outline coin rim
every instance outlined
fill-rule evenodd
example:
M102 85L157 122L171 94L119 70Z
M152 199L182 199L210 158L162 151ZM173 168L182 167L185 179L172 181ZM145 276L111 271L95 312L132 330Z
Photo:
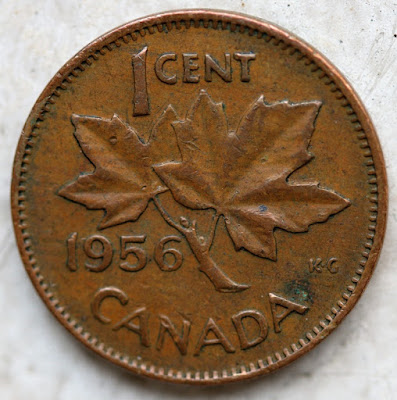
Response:
M220 10L195 9L173 11L152 15L129 22L108 32L94 40L68 61L50 81L34 105L21 134L15 155L11 189L11 204L14 230L22 260L36 290L49 309L62 325L72 333L78 340L104 358L137 374L177 383L204 384L216 384L256 377L273 371L304 355L331 333L351 310L361 296L374 270L383 242L386 226L388 199L388 190L385 165L378 137L371 120L357 94L340 72L320 53L304 41L286 30L266 21L239 13ZM364 271L348 298L345 305L338 310L328 325L320 331L307 334L305 344L292 353L284 352L282 357L279 353L275 353L276 360L263 367L259 365L249 369L240 366L239 372L231 366L227 367L227 376L222 376L214 371L197 371L188 378L185 373L178 371L165 372L160 366L157 373L146 364L134 365L118 353L114 354L103 344L94 342L89 334L63 311L52 293L50 293L34 257L23 216L23 200L18 199L21 188L22 163L27 164L25 151L28 140L44 115L46 105L52 97L64 89L63 85L67 77L97 52L113 43L117 45L117 41L132 33L153 29L162 32L163 24L184 21L190 24L204 26L205 21L217 21L226 24L226 29L235 30L239 27L244 27L242 34L247 34L246 27L251 32L259 32L277 40L298 50L305 57L326 72L326 76L336 85L348 102L362 127L371 152L378 189L376 229Z

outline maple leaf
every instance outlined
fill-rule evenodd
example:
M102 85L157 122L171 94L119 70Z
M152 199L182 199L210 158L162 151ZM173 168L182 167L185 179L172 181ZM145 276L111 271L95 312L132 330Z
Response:
M320 188L318 184L290 184L287 180L291 174L310 160L312 156L308 149L321 103L317 101L299 103L279 102L267 105L262 96L250 107L242 118L236 132L228 132L227 120L221 103L214 103L206 91L202 90L184 120L173 123L182 157L182 162L168 162L153 166L155 171L170 189L176 201L193 209L205 209L212 208L224 217L228 231L237 249L243 248L258 256L275 260L277 256L274 229L279 228L292 232L306 232L311 224L326 221L330 215L338 213L351 203L333 191Z
M170 123L178 118L173 108L169 106L162 114L153 127L148 142L143 142L134 128L122 121L116 114L110 119L89 116L73 115L72 122L75 127L75 136L84 154L95 167L94 172L80 175L78 179L60 189L58 194L70 200L83 204L89 209L105 209L105 215L98 228L102 229L125 222L137 220L146 208L149 200L158 194L168 190L152 169L152 164L180 158L179 152L174 131Z

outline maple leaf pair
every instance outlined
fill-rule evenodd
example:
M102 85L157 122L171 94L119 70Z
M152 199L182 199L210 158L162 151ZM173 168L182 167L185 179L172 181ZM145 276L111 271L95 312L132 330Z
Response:
M247 109L235 131L230 131L222 103L215 103L203 89L183 120L178 117L172 106L168 106L154 125L148 141L144 143L135 129L124 122L115 114L112 119L73 115L72 120L75 130L75 136L85 155L95 167L94 173L81 175L73 182L60 189L59 194L68 199L83 204L90 209L105 209L105 215L98 228L102 229L129 221L136 221L147 207L149 200L153 199L162 216L169 224L183 233L200 264L199 269L209 277L217 289L223 291L240 291L249 286L236 284L223 274L211 259L209 253L218 219L223 216L229 234L237 250L244 248L256 256L276 260L277 256L274 229L280 228L290 232L304 232L314 223L326 221L330 215L338 213L350 204L347 199L314 183L288 183L288 177L312 158L308 149L321 103L316 101L298 103L282 102L267 104L262 96ZM175 200L182 205L195 210L214 209L216 215L207 241L198 240L195 224L181 218L182 223L178 223L169 216L159 201L159 194L170 189Z

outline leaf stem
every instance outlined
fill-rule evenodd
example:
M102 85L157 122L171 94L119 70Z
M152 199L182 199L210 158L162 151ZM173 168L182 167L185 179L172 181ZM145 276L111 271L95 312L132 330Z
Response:
M209 251L213 243L214 238L216 229L220 217L220 213L219 215L217 211L213 216L212 220L208 238L207 239L205 245L207 251Z
M185 235L188 229L183 227L174 221L171 217L163 207L160 201L157 197L158 196L153 196L153 200L157 208L166 222L173 227L183 234Z
M239 292L248 289L249 285L239 284L230 279L216 264L209 253L215 234L216 228L220 215L217 213L213 216L209 236L204 242L198 234L197 229L197 223L195 220L189 223L185 227L175 222L163 207L157 196L153 196L153 200L157 208L166 222L184 235L189 245L199 264L199 270L205 274L210 280L217 291L224 292Z

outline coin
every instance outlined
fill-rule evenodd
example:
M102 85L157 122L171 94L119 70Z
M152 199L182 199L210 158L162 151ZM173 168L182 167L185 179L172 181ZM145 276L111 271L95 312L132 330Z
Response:
M12 186L12 210L16 235L21 255L30 278L49 309L76 338L103 357L136 373L173 382L211 384L241 380L274 371L301 356L330 334L357 302L373 272L384 235L387 206L387 183L381 148L369 117L354 91L330 62L295 36L267 22L239 14L215 11L186 10L155 15L132 22L99 37L75 56L53 78L36 103L26 123L16 152Z

